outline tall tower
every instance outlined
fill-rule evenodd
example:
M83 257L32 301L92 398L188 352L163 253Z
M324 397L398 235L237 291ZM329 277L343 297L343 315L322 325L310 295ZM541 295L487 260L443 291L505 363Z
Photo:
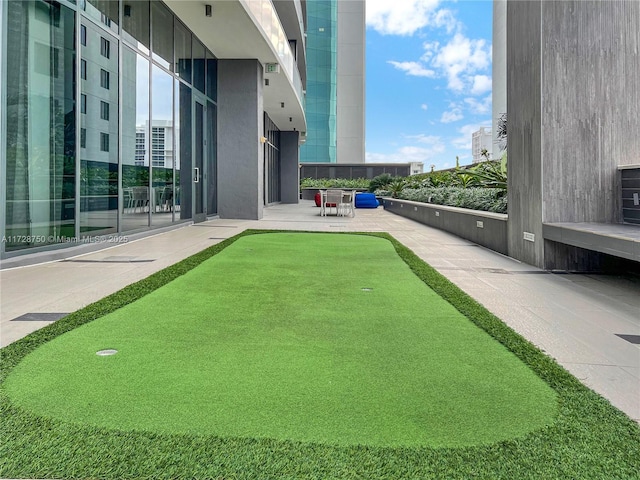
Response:
M348 1L328 0L309 0L307 4L307 82L306 108L307 128L306 142L301 149L301 163L364 163L365 61L365 2L361 0Z

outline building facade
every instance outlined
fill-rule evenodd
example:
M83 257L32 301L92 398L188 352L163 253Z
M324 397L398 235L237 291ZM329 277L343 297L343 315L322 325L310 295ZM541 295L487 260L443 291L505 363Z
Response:
M121 235L180 223L201 221L214 215L224 218L261 219L263 207L275 202L298 202L298 172L300 133L308 130L303 106L306 72L304 3L299 0L231 0L214 4L185 0L51 0L11 0L0 3L0 101L0 184L1 192L0 229L2 257L72 245L100 235Z
M492 158L493 143L492 132L489 128L482 127L477 131L472 133L472 162L477 163L488 160Z
M306 3L308 32L307 43L307 84L306 109L308 126L305 143L301 149L301 163L364 163L365 116L365 1L314 0Z

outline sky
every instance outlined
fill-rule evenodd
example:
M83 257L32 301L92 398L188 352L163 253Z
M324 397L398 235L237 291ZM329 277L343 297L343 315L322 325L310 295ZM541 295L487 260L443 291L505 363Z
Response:
M366 0L366 162L423 162L425 173L434 165L436 170L455 166L457 155L461 166L471 164L471 134L482 126L491 128L492 1L485 0Z

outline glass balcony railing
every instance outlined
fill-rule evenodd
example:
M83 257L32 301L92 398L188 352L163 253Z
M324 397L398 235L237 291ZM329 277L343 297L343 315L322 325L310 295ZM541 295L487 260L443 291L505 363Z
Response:
M279 63L297 94L300 104L304 106L304 99L302 83L293 52L292 52L286 35L271 0L240 0L240 2L253 19L256 24L262 29L264 37L268 40L278 57Z

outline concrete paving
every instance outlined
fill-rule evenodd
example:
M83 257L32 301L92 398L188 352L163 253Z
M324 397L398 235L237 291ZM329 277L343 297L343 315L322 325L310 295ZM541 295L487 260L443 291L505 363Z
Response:
M265 209L264 218L258 221L218 219L179 228L67 259L0 270L0 345L4 346L54 321L59 315L51 315L38 319L37 313L60 314L72 312L205 248L249 228L315 231L384 231L388 232L504 321L509 326L550 355L585 384L602 395L636 421L640 421L640 345L636 344L640 338L640 280L629 277L571 274L552 274L496 253L452 235L387 212L380 208L373 210L357 209L355 217L321 217L313 202L303 201L297 205L277 205Z

